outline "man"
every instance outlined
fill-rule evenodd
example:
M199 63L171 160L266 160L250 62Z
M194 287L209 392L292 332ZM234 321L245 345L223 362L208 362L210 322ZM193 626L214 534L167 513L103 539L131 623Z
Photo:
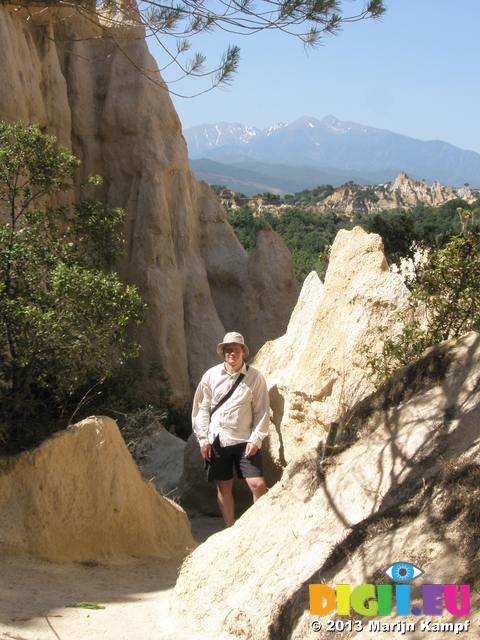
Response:
M262 441L268 434L269 418L269 400L266 382L262 374L244 363L243 358L249 356L249 350L242 335L236 331L225 334L224 341L218 344L217 351L225 362L208 370L201 379L194 397L192 416L193 429L199 443L202 455L208 468L208 479L217 481L217 498L222 515L228 528L234 524L233 466L235 466L238 477L245 479L253 495L254 502L268 491L264 480L260 449Z

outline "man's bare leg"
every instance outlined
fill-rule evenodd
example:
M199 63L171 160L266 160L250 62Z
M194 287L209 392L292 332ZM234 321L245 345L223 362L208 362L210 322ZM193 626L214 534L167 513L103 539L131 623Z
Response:
M252 492L254 503L262 496L267 493L267 489L265 481L263 477L258 477L254 478L246 478L247 483L249 487Z
M232 491L233 479L223 481L217 480L217 499L223 518L228 528L234 525L234 500Z

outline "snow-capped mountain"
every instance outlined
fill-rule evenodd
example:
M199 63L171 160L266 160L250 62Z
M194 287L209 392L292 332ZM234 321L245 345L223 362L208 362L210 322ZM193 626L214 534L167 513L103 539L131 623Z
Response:
M430 182L436 180L445 185L460 186L467 183L476 188L480 188L480 155L472 151L466 151L442 141L423 141L388 131L347 121L341 121L331 115L320 120L310 117L303 117L290 124L276 124L265 129L258 129L237 123L233 124L224 122L194 127L184 131L191 159L206 158L220 163L248 168L250 163L257 162L272 164L304 166L329 171L354 173L368 181L373 175L380 174L393 181L400 172L404 172L413 178Z

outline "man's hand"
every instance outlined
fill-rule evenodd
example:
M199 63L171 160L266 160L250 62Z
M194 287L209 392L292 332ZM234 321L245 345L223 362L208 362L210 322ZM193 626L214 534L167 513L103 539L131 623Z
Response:
M204 459L209 462L211 461L211 446L212 445L208 444L201 447L201 454Z
M259 449L258 446L251 442L248 442L245 451L245 457L249 457L254 456Z

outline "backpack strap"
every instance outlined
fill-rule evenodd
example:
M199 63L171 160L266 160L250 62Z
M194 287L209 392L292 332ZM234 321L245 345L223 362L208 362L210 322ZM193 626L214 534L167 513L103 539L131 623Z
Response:
M229 390L210 411L210 418L214 412L222 406L233 394L245 376L245 374L241 373L236 380L232 386ZM247 372L249 367L246 364Z

